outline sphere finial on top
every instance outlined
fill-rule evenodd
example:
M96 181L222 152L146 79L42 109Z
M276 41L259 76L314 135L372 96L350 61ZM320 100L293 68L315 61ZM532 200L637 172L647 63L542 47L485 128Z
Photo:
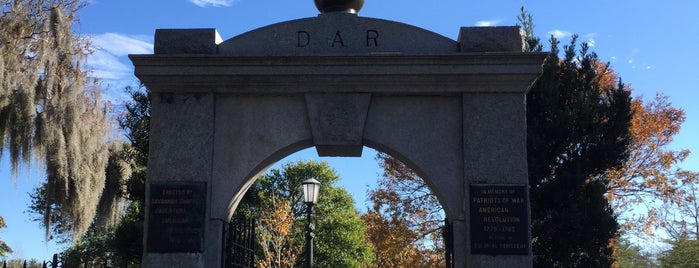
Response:
M364 4L364 0L313 0L318 10L322 13L326 13L339 12L357 14Z

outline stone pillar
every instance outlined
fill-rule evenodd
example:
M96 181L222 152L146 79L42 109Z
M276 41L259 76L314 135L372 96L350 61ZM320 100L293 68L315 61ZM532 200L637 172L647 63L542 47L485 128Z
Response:
M530 242L531 234L529 227L529 205L527 191L528 180L527 171L525 94L520 93L499 94L495 93L465 94L463 99L464 117L464 172L466 180L471 183L466 188L467 198L465 211L470 214L464 224L467 231L463 240L466 244L454 248L466 249L469 255L466 265L460 265L456 267L532 267L532 262ZM483 224L488 226L471 226L471 221L476 215L472 215L471 207L475 202L470 198L477 194L469 192L473 185L482 185L498 187L519 187L525 190L516 196L524 196L523 205L527 210L519 213L524 216L516 216L526 228L515 228L505 231L500 230L494 231L482 230L498 224ZM488 232L492 235L511 235L515 238L509 237L491 240L495 247L491 248L480 246L476 250L472 246L472 240L477 232ZM511 245L518 242L526 247L513 255L508 249L502 248L504 244ZM473 254L473 252L484 252L491 252L495 254ZM487 207L499 207L499 201L492 201L496 204ZM504 214L495 212L493 216L498 217ZM514 226L510 223L506 227ZM505 214L502 218L509 216Z
M144 250L143 267L221 267L220 254L223 243L222 239L223 223L210 219L211 174L212 166L214 123L214 93L188 93L181 90L155 85L148 85L152 92L151 131L146 189L146 217L144 227ZM214 29L199 29L190 31L162 30L156 31L155 54L195 53L200 54L216 53L216 42L220 42L220 38Z
M211 167L213 142L214 94L191 94L153 93L152 102L158 104L152 106L151 135L150 141L148 178L146 188L146 221L144 227L145 249L143 263L143 267L212 267L205 262L205 255L211 251L215 251L221 247L211 246L220 244L220 227L213 222L208 221L210 196L209 182L211 177Z

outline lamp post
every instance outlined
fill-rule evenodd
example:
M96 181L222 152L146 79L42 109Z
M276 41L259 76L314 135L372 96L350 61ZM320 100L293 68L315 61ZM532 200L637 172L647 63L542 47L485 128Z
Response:
M314 235L313 232L315 228L312 222L312 215L314 212L314 205L317 204L319 190L320 186L320 182L313 178L311 178L306 180L302 183L303 187L304 201L307 206L307 217L306 240L306 268L313 268L313 239Z

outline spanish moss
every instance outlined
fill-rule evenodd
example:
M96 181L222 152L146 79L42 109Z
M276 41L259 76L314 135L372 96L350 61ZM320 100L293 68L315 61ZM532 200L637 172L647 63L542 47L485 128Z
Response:
M45 168L47 180L44 186L46 203L44 214L44 228L50 228L53 209L60 209L59 214L70 218L70 233L74 241L84 234L96 216L98 204L105 185L105 171L109 160L108 139L112 124L108 117L108 107L100 97L99 83L89 78L88 73L82 66L89 51L89 42L72 34L71 26L75 20L74 13L84 4L77 0L2 0L2 12L0 16L0 146L3 152L7 150L14 180L22 166L36 163Z

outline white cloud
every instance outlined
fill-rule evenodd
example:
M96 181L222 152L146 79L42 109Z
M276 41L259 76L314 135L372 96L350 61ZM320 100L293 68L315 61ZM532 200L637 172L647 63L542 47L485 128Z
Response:
M489 20L477 21L475 25L479 27L497 26L498 24L502 22L502 20L500 19L496 19L492 20Z
M589 39L588 39L587 43L589 47L594 47L595 45L595 39L591 38Z
M94 52L87 57L87 65L91 72L91 76L103 81L103 85L107 87L103 93L106 100L120 102L125 99L122 88L127 85L131 85L136 79L133 73L133 68L131 62L126 56L129 54L153 54L153 45L150 37L140 36L130 36L114 33L105 33L91 36L92 46ZM119 90L111 90L115 88Z
M146 41L147 37L137 36L128 36L115 33L103 33L105 34L96 35L91 37L93 46L96 50L101 50L116 56L124 56L130 54L151 54L153 51L153 46L152 42Z
M595 33L589 33L583 36L587 39L587 43L590 47L594 47L596 43L595 38L597 34Z
M92 76L97 78L102 79L114 80L123 78L131 74L132 69L128 66L120 61L118 57L114 55L101 50L97 50L87 58L87 62L88 66L92 69Z
M550 35L554 36L556 39L560 39L567 38L572 36L572 33L564 30L560 30L556 29L557 30L550 31L549 34Z
M200 7L212 6L215 7L227 7L233 5L235 2L235 0L187 0L190 2Z

